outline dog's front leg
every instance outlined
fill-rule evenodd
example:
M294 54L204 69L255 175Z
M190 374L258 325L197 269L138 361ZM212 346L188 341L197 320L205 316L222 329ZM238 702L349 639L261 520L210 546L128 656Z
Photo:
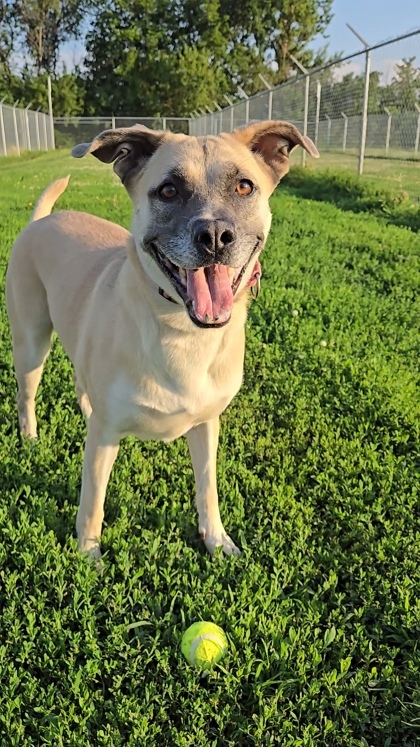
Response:
M218 501L216 465L219 433L219 418L215 418L193 428L186 433L194 471L196 486L196 503L199 516L199 535L204 539L206 546L210 553L214 553L217 547L222 547L226 554L239 554L239 550L227 534L223 526L220 515Z
M83 466L81 496L76 523L79 549L83 552L87 552L95 559L99 559L101 555L100 550L100 541L102 525L104 514L104 505L106 490L111 470L118 453L119 445L119 438L114 434L110 434L108 430L93 413L88 422L88 431Z

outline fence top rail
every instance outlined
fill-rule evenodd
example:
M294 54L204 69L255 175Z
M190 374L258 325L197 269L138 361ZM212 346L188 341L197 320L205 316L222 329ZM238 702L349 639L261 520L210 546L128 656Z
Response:
M149 116L137 115L133 116L113 115L112 114L105 116L93 116L87 117L79 115L57 116L53 118L55 123L62 123L77 120L86 123L94 123L102 121L109 121L113 119L119 120L124 119L134 120L138 119L152 121L164 120L177 121L190 121L189 117L159 116Z
M139 115L132 116L132 115L127 116L123 115L115 115L115 119L135 119L137 118L151 120L158 120L185 121L189 121L191 117L182 117L166 115L147 116Z
M366 47L358 51L340 58L339 60L331 61L320 67L308 71L307 75L310 76L323 71L333 66L338 65L352 58L375 50L420 34L420 27L417 27L416 29L400 36L380 42L374 45ZM298 77L307 77L305 75Z
M5 103L4 100L0 100L0 106L6 109L12 110L26 111L30 113L43 115L48 116L46 113L39 109L33 109L29 107L30 106L25 107L18 102L17 104L13 105Z

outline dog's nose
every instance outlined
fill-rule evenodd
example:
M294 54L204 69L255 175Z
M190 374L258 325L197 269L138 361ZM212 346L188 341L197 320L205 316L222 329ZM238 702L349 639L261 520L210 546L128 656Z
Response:
M207 252L213 256L230 247L234 242L236 238L236 234L233 222L229 220L204 220L200 219L195 221L193 228L193 240L196 247Z

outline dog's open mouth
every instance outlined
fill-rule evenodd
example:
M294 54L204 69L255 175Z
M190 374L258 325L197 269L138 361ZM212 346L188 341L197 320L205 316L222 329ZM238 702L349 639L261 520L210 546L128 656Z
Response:
M234 297L238 289L244 274L258 246L253 249L251 256L242 268L236 269L225 265L215 264L195 269L185 269L177 266L163 254L153 242L150 246L152 255L159 266L171 282L177 292L184 302L191 320L199 327L220 327L224 325L230 320ZM249 285L253 285L261 273L261 267L257 260Z

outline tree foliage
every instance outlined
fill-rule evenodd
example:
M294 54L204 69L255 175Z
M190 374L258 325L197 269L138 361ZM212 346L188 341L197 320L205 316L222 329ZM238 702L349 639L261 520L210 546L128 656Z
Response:
M12 26L14 30L19 49L26 52L33 64L38 77L42 72L56 73L57 68L59 49L64 42L77 37L81 25L87 12L92 6L91 0L4 0L4 4L12 7L13 11L10 15Z
M325 34L332 16L332 0L241 0L240 4L227 0L101 0L10 0L0 0L0 94L46 108L46 73L53 74L54 110L56 114L188 116L191 111L224 103L224 95L235 96L239 85L251 94L261 89L261 73L274 86L295 75L290 58L291 53L306 67L317 67L328 59L326 47L315 54L308 45L315 36ZM398 64L391 85L382 86L379 73L373 71L370 81L369 112L383 111L383 107L398 108L403 101L405 107L414 110L420 94L420 76L413 57ZM362 74L337 75L337 70L329 68L318 76L322 85L321 116L340 116L341 109L349 116L359 113L364 83ZM58 61L64 41L80 39L82 28L85 53L80 70L59 69ZM23 69L14 72L11 62L13 55L24 59ZM296 92L298 107L300 93Z
M130 114L136 113L186 115L193 109L210 105L216 100L223 100L223 94L234 94L239 84L252 93L261 88L259 73L264 73L274 84L288 76L286 57L289 50L307 63L314 57L307 49L307 43L316 34L324 32L331 17L332 0L261 0L245 0L239 7L226 0L106 0L100 3L96 0L0 0L7 13L13 5L13 16L4 40L14 39L13 50L25 50L25 67L21 77L20 99L26 99L29 94L38 101L44 71L58 76L57 65L62 44L69 39L77 39L82 25L85 32L86 55L82 65L83 75L76 75L70 80L66 72L61 87L60 111L80 109L80 95L75 95L74 86L80 87L85 113ZM9 58L9 50L0 33L0 66ZM39 81L29 85L28 75L32 70ZM3 87L14 88L9 80Z
M414 109L416 104L420 104L420 69L414 66L415 56L407 59L403 59L401 63L396 66L396 73L393 78L391 87L394 94L394 100L390 102L392 106L397 101L402 99L406 102L407 108Z

